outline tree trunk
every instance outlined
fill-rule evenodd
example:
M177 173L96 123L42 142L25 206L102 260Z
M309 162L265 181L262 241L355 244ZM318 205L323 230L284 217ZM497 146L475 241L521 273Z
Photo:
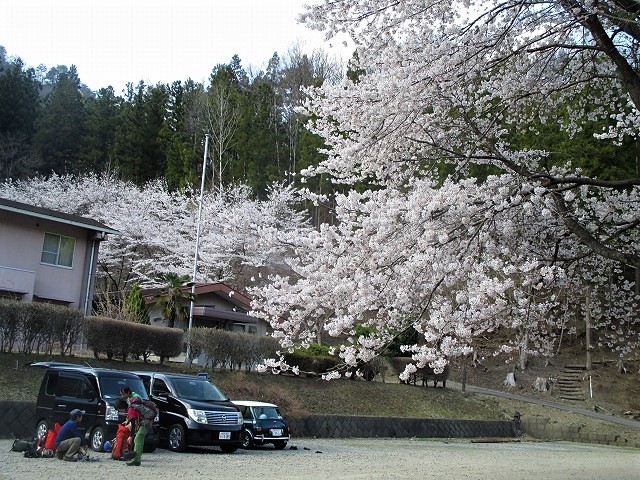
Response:
M528 346L528 333L525 333L523 337L522 342L520 346L519 359L519 363L518 365L521 371L525 371L528 361L528 356L527 352Z
M503 385L509 387L515 387L516 385L516 381L514 372L509 372L511 373L508 373L504 381L503 380Z
M534 390L537 391L544 392L548 391L548 379L546 378L541 377L537 377L535 382L534 385Z
M467 371L467 355L465 354L463 358L463 367L462 386L462 392L466 392Z

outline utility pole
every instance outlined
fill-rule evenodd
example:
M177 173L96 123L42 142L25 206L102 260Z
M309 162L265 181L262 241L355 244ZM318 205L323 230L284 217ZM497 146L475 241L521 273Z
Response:
M195 303L194 296L195 298L198 261L199 247L201 228L201 221L203 205L203 200L205 181L206 167L208 151L209 135L205 133L205 146L203 158L202 174L197 223L197 227L195 249L194 263L192 281L192 296L190 306L190 311L187 335L187 349L185 361L189 364L191 363L191 332L193 324L193 316Z

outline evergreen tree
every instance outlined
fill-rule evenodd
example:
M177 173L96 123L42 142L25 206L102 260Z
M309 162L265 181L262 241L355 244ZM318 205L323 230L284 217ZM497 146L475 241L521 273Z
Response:
M141 81L135 90L131 84L128 85L127 100L123 106L120 120L115 137L115 154L117 163L123 177L136 183L141 184L164 175L166 168L166 140L165 119L167 103L167 91L165 85L159 84L154 87L148 87Z
M86 136L84 141L85 149L78 169L83 172L101 172L110 170L113 154L115 137L119 122L119 113L123 99L116 96L112 87L108 87L99 90L95 99L88 99L87 104L87 115Z
M246 70L242 67L240 58L236 53L232 58L229 66L234 75L237 85L239 89L244 89L249 87L250 83Z
M242 96L243 104L241 123L237 137L236 148L238 159L234 168L235 177L239 182L249 184L258 198L265 198L268 186L273 182L283 178L286 167L286 162L280 162L280 153L283 149L285 135L281 128L280 117L274 108L277 104L274 89L266 81L252 83L252 87Z
M179 81L173 83L168 90L168 114L166 124L168 140L166 150L167 159L165 177L169 189L174 190L195 184L197 179L194 158L195 152L189 134L188 100L194 87L193 82L187 82L184 86Z
M6 61L4 48L0 46L0 112L0 179L16 179L27 178L35 173L39 165L38 158L31 153L31 144L34 131L34 125L40 102L39 98L40 84L37 80L34 69L26 68L20 59L10 62Z
M148 311L146 306L146 302L138 283L136 282L127 296L124 303L124 310L130 320L137 323L150 324Z
M72 66L67 73L60 73L52 90L46 99L44 107L36 122L36 132L34 136L34 148L41 156L44 163L43 167L44 173L54 172L59 174L74 173L81 162L81 153L83 149L83 141L86 112L84 102L80 90L80 81L75 66Z
M27 68L19 58L10 63L1 63L0 68L0 133L6 134L20 132L30 141L34 132L34 124L38 111L40 85L36 78L35 71L31 68Z

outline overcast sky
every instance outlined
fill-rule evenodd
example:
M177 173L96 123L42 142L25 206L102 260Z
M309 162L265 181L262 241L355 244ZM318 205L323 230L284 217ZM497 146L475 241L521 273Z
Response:
M108 0L4 0L0 9L0 45L4 46L9 56L19 56L27 65L35 67L42 63L49 68L58 65L76 65L81 81L94 90L111 85L119 95L127 82L137 83L140 79L150 84L193 78L196 82L206 80L215 65L228 63L234 54L238 54L244 66L264 67L276 50L281 57L298 41L305 52L310 52L315 48L324 48L331 56L349 57L340 41L324 42L322 33L310 30L296 22L297 14L303 11L303 4L314 2L309 0Z

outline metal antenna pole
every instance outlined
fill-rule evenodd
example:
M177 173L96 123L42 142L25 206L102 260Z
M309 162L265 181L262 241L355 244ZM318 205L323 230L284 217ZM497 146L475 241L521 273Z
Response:
M187 337L187 350L185 359L187 363L191 363L191 332L193 324L193 316L195 303L194 298L196 290L196 285L199 247L201 228L201 221L203 205L203 200L205 181L206 167L209 139L209 135L205 133L205 146L203 158L202 176L199 203L195 249L194 263L192 281L192 290L191 288L192 298L190 304L190 310Z

